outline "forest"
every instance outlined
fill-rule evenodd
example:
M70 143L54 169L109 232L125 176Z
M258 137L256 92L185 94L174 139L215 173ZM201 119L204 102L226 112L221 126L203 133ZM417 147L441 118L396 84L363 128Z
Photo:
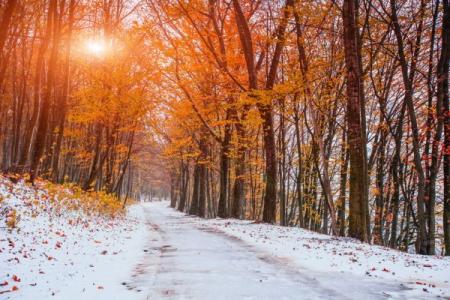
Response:
M43 0L0 0L0 168L9 177L25 176L32 184L38 177L57 183L74 183L86 191L95 190L115 195L117 202L150 197L170 198L171 207L204 218L233 218L307 229L334 236L347 236L369 243L424 255L450 255L450 117L449 106L450 4L447 0Z

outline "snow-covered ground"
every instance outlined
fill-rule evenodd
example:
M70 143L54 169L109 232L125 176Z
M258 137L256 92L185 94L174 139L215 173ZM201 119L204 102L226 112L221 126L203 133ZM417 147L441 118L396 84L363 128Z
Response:
M365 278L378 278L390 283L398 282L412 289L410 296L431 294L444 297L450 297L450 257L425 256L410 254L383 247L365 244L348 238L336 238L297 228L276 226L264 224L257 224L245 221L212 220L205 222L200 220L199 226L217 228L225 233L243 240L262 249L275 256L288 259L302 267L311 270L321 272L338 272L351 274Z
M139 205L130 207L128 215L113 219L101 217L94 213L88 215L80 210L66 210L52 202L38 182L36 189L21 182L14 184L4 177L0 178L0 299L139 299L140 295L126 284L143 255L143 246L147 238L148 231L142 223L142 209ZM16 211L17 226L12 230L5 224L12 216L12 208Z
M336 238L297 228L276 226L264 224L257 224L245 221L210 220L206 221L198 221L200 227L213 227L258 247L277 257L289 259L303 268L320 272L339 272L351 274L365 278L375 278L382 279L387 282L398 282L413 290L404 294L421 296L428 294L450 297L450 257L425 256L409 254L384 247L365 244L348 238Z
M13 185L10 180L0 176L0 299L108 299L359 299L413 299L450 298L450 258L419 256L361 243L347 238L335 238L296 228L290 228L237 220L206 220L186 215L168 207L168 202L152 202L129 207L127 215L111 218L81 209L64 209L64 205L58 205L40 182L35 189L22 182ZM16 228L10 228L13 216L16 222Z
M208 291L212 291L220 299L271 299L275 296L279 299L379 299L387 298L404 299L426 299L444 297L450 297L450 258L413 255L386 248L366 244L347 238L335 238L301 229L261 224L248 221L212 219L208 220L186 216L169 208L167 202L147 203L145 208L148 222L157 224L157 229L152 233L155 241L160 240L169 251L161 255L159 265L164 271L155 275L156 279L151 295L159 298L158 290L175 295L188 295L188 299L208 299Z

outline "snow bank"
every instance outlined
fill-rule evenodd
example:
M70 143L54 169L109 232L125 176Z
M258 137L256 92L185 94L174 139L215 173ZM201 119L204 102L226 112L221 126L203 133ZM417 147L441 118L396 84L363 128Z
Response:
M129 279L134 267L143 255L142 249L147 233L145 226L141 226L143 221L143 213L140 206L131 206L127 215L112 219L103 217L94 213L87 215L79 210L65 210L55 204L38 181L36 189L22 182L14 184L4 177L0 177L0 299L139 299L137 291L129 290L125 284ZM17 222L16 228L12 229L5 224L9 221ZM10 220L13 216L17 220Z
M393 250L388 248L365 244L346 238L335 238L301 229L238 221L212 220L201 226L213 226L228 234L260 247L275 256L288 258L301 266L315 271L330 272L348 272L358 276L381 278L391 282L398 281L415 290L419 290L442 296L450 296L450 259L445 257L415 255Z

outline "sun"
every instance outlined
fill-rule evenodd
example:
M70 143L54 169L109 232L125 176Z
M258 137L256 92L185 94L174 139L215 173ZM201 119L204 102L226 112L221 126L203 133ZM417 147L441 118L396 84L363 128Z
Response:
M85 46L86 46L86 50L91 54L97 56L101 56L105 54L106 48L105 44L103 40L94 40L90 39L92 40L87 40Z

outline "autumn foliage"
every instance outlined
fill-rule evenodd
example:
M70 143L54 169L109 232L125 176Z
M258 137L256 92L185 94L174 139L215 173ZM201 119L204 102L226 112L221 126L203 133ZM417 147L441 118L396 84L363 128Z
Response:
M89 190L101 191L96 206L113 211L117 205L108 197L111 193L125 202L130 198L170 197L172 207L202 217L242 218L305 228L329 234L347 236L406 251L413 249L420 254L450 253L450 208L449 113L448 94L450 46L450 14L448 1L401 0L279 1L215 0L166 1L160 0L50 1L32 2L8 0L1 9L0 50L0 135L3 171L30 174L32 182L38 175L54 182L77 184L85 193L75 187L77 196L94 199Z

